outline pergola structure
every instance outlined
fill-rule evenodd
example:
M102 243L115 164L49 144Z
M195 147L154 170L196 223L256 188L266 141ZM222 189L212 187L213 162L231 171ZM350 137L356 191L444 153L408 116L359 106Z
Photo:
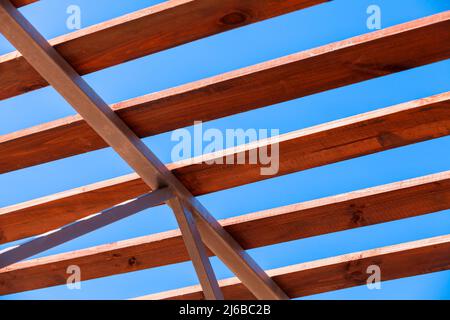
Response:
M192 260L201 285L144 297L151 299L287 299L364 284L367 280L366 267L375 264L383 269L383 281L450 269L450 235L345 255L268 271L263 271L244 250L308 237L421 215L450 208L450 171L442 173L219 221L197 200L198 196L270 178L259 174L260 164L206 164L205 160L249 155L253 151L278 144L280 152L280 168L278 176L440 137L450 135L450 92L386 108L249 144L223 152L206 155L187 162L164 165L140 139L190 125L196 120L207 121L379 77L450 58L450 11L309 50L171 89L108 106L80 76L211 35L325 2L327 0L172 0L48 41L16 9L37 0L0 0L0 31L18 51L0 57L0 100L51 85L76 109L79 115L54 121L0 137L0 174L111 146L134 169L136 173L0 209L0 244L35 236L33 240L0 253L0 295L64 284L68 265L79 265L83 271L83 280L102 277ZM22 260L141 211L162 204L170 205L181 229L159 234L32 260ZM219 257L237 277L218 282L208 259L212 255Z

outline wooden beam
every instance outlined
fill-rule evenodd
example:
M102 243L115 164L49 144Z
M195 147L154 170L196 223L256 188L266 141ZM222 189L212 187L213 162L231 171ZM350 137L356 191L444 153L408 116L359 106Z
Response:
M202 293L207 300L223 300L223 295L219 287L218 283L202 241L196 225L195 220L192 214L178 198L176 198L168 202L175 214L185 245L186 249L193 264L200 282L202 289Z
M430 63L450 58L450 10L439 14L302 52L239 70L116 104L111 107L140 138L191 125L197 120L207 121L297 98L393 73ZM108 145L78 116L65 118L0 137L0 153L8 155L0 159L0 173L11 171L103 148ZM19 73L15 67L12 72L15 78Z
M31 4L40 0L11 0L11 2L14 6L18 8L24 6Z
M161 204L173 198L173 193L167 188L163 188L155 191L131 201L121 204L89 218L80 220L61 229L40 236L30 241L18 246L9 249L0 253L0 268L2 268L20 261L26 259L84 235L130 216L144 210Z
M226 31L264 20L325 2L330 0L243 0L239 1L233 0L212 1L208 0L170 0L72 33L58 37L50 41L51 45L82 75L90 73L180 45ZM47 86L47 82L34 70L17 51L0 57L0 100L4 99ZM16 5L23 5L32 2L32 0L15 0Z
M381 269L381 279L385 281L431 273L450 269L450 235L443 236L374 249L290 266L268 271L269 275L286 291L291 298L295 298L358 286L366 284L370 274L366 271L370 265L378 265ZM137 298L139 300L177 299L182 300L200 300L202 296L198 286L195 286ZM219 281L226 299L235 300L245 300L253 298L250 292L235 278Z
M417 100L305 129L286 134L270 141L261 141L236 149L229 150L226 154L249 153L268 144L279 143L279 172L273 176L261 176L259 164L253 165L207 165L202 163L203 157L167 166L188 188L196 196L263 180L269 178L345 160L448 135L450 131L450 91L442 94ZM0 209L0 244L50 231L94 213L101 211L122 202L149 192L150 188L135 174L129 175L98 183ZM206 155L203 159L213 159L223 157L223 153Z
M48 82L59 93L71 104L86 121L136 172L150 188L154 190L168 186L173 192L195 215L203 241L241 280L258 299L285 299L286 295L278 287L240 246L222 227L208 211L164 165L135 134L109 107L58 52L43 37L8 0L0 0L0 17L2 21L0 25L0 31L22 54L27 60Z
M220 221L224 227L246 250L259 247L361 227L442 211L450 208L450 170L443 173L422 177L344 194L230 218ZM87 280L188 261L189 257L183 244L183 240L178 230L166 232L76 251L22 262L0 270L0 294L7 294L57 285L65 283L67 266L78 265L83 268L83 279Z

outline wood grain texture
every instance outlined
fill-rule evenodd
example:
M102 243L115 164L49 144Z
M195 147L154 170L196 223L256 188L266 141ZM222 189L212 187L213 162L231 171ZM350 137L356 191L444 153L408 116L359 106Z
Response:
M450 92L382 109L310 128L289 133L268 141L264 140L227 151L226 155L243 153L247 154L259 148L278 143L280 156L278 176L295 172L418 142L444 136L450 134ZM89 215L104 210L117 204L149 192L150 188L134 174L116 178L0 209L0 243L8 242L50 231ZM184 162L171 164L167 166L187 187L196 196L259 181L273 177L260 175L261 165L222 165L218 164L208 165L202 161L224 157L223 153L209 155Z
M299 53L228 73L116 104L111 107L140 138L191 125L197 120L207 121L297 98L393 73L441 60L450 58L450 10L443 13ZM0 153L8 156L0 157L0 173L19 169L103 148L108 145L78 116L73 116L1 136L0 137ZM14 77L19 73L15 70Z
M128 61L222 32L322 3L329 0L223 0L219 1L201 0L171 0L71 33L49 41L63 57L82 75L90 73ZM0 57L0 100L4 99L47 86L47 82L32 68L17 51ZM16 4L25 4L31 2L26 0L15 0Z
M296 298L326 292L362 285L365 285L368 278L367 268L372 265L378 265L381 269L382 281L385 281L431 273L450 269L450 235L437 237L344 255L290 266L268 271L269 275L286 291L291 298ZM197 286L136 298L140 300L155 300L159 299L176 300L199 300L204 298L198 286ZM219 281L226 300L243 300L254 299L251 294L236 278Z
M436 212L450 208L450 171L437 174L399 182L344 194L230 218L220 221L224 227L245 249L249 249L360 227ZM179 230L166 232L62 254L22 262L0 270L0 295L62 284L66 282L66 270L69 265L79 265L83 271L83 280L92 279L187 261L189 259Z

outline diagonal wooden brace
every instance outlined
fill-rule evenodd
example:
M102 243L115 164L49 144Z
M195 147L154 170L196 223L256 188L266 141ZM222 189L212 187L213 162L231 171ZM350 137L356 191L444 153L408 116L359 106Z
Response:
M69 64L24 17L8 0L0 0L0 31L21 53L31 66L71 104L85 120L141 177L152 190L169 187L194 215L202 239L209 248L229 267L249 290L259 299L288 299L288 297L278 286L256 263L242 248L220 225L217 221L186 188L147 147L136 135L109 107Z
M186 248L193 264L203 290L204 295L207 300L223 300L224 298L206 252L194 219L191 213L182 202L179 198L173 198L167 202L174 212L176 218L181 231Z
M0 254L0 269L55 247L59 245L89 233L130 216L144 210L161 204L173 198L173 193L167 188L163 188L155 191L131 201L121 204L90 217L81 220L55 231L47 233L23 244L5 251Z

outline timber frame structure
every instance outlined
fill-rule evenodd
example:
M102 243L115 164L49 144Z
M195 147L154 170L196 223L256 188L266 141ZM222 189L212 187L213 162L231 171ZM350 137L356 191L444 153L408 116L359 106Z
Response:
M83 79L83 75L208 36L322 3L329 0L172 0L48 41L16 9L39 0L0 0L0 31L18 51L0 57L0 99L5 99L50 85L76 109L78 115L0 136L0 174L96 150L110 146L134 169L135 173L0 209L0 244L33 237L30 241L0 252L0 295L64 284L68 265L80 265L86 280L192 260L200 285L143 297L139 299L288 299L365 284L367 266L377 264L383 268L383 281L450 269L450 235L391 246L265 271L245 252L249 249L431 213L450 208L450 171L219 221L197 200L198 196L270 178L259 174L260 164L233 165L204 163L209 160L248 155L257 149L278 146L280 151L279 176L444 136L450 135L450 91L440 94L259 141L221 152L165 166L140 139L186 126L197 120L208 121L410 69L450 58L450 15L449 11L291 55L217 76L108 106ZM143 210L166 203L173 211L180 229L42 258L22 261L44 251ZM237 277L218 281L208 259L212 255L219 257ZM204 19L198 22L199 13Z

